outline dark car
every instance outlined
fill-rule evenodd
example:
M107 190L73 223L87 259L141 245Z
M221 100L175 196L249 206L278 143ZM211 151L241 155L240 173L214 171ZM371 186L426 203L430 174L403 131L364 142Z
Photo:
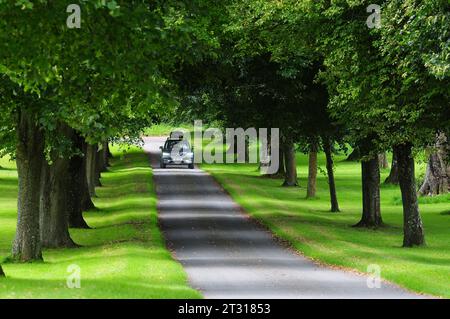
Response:
M176 137L171 135L165 142L164 146L159 147L161 148L160 167L165 169L167 165L187 165L190 169L194 169L194 155L192 150L188 142L181 137L177 136Z

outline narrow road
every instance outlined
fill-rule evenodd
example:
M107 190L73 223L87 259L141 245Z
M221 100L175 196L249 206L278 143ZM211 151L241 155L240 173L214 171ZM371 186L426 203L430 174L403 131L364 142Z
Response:
M220 187L209 174L199 169L171 168L159 169L159 146L163 144L164 138L152 137L145 139L144 149L150 154L157 194L159 201L158 207L161 226L168 244L188 274L191 286L201 291L205 298L417 298L418 296L396 287L382 282L380 288L368 288L367 277L319 266L307 259L292 252L276 242L268 232L242 214L238 206Z

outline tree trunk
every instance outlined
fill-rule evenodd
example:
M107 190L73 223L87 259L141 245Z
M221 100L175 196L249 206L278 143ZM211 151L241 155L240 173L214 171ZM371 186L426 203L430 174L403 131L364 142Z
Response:
M233 145L230 145L226 152L228 154L232 154L236 156L238 153L238 139L236 135L233 135Z
M5 277L5 275L1 266L0 264L0 277Z
M69 199L67 205L69 220L69 227L74 228L82 228L86 229L90 228L87 224L83 217L83 193L88 188L83 184L87 183L84 159L84 157L81 153L80 155L75 155L70 159L69 168L70 187L68 195ZM81 152L83 152L83 138L76 132L73 139L74 146ZM87 191L88 200L92 203L92 202Z
M357 161L361 159L361 156L359 148L355 147L352 152L347 158L346 161Z
M81 190L81 207L82 211L87 211L95 208L95 206L91 198L90 190L88 182L87 165L88 165L87 160L87 155L88 145L84 139L82 141L83 148L82 148L84 156L83 157L83 161L82 170L80 173L82 179Z
M108 162L107 151L106 143L104 141L100 150L98 150L97 159L97 171L99 175L101 172L105 172L109 169L106 168L108 167L107 162Z
M376 228L382 226L382 220L380 206L380 179L379 158L373 158L369 160L361 162L362 175L362 188L363 206L362 219L353 227L361 227Z
M69 194L72 186L69 171L70 162L69 158L61 156L55 152L53 153L51 166L44 162L45 166L41 186L41 202L40 223L41 239L43 247L50 248L72 247L76 246L70 237L68 220L69 216L67 208L70 200ZM72 139L73 130L66 125L61 125L58 130L58 133L68 139Z
M110 156L109 145L108 146L108 141L105 141L103 144L103 148L104 166L104 171L107 171L110 166L109 160Z
M379 164L379 168L381 169L385 169L389 168L389 164L387 158L386 152L385 152L378 154Z
M285 171L284 154L283 149L281 144L279 144L277 150L276 150L279 154L279 162L278 171L275 173L271 174L267 174L263 175L266 177L273 178L285 178ZM271 139L269 136L268 143L268 153L271 154L273 150L271 144ZM260 165L262 165L261 162ZM265 164L268 165L270 164Z
M329 190L330 194L331 212L338 212L340 211L337 197L334 174L334 165L332 155L332 147L331 143L329 139L325 138L324 141L324 150L326 157L326 166L328 178Z
M426 175L423 183L418 192L422 195L428 195L433 196L448 193L449 189L449 180L450 178L448 170L448 151L447 137L441 133L436 138L435 150L429 157L426 170Z
M96 170L96 166L97 162L96 158L97 152L97 146L88 144L86 150L86 173L88 186L90 197L96 197L95 188L98 184L97 180L98 178Z
M112 159L113 157L113 155L111 151L110 152L109 142L106 142L107 150L107 155L108 159Z
M384 183L398 185L399 181L398 180L398 168L397 155L395 151L393 151L393 155L391 168L389 176L386 179Z
M309 154L308 176L307 193L307 198L312 198L316 196L317 173L318 166L317 157L318 153L317 152L317 145L313 144L315 145L311 145L311 148Z
M279 169L277 173L277 176L281 178L285 178L286 174L285 162L284 151L280 144L278 149L279 155Z
M244 157L245 155L245 161L246 163L250 163L250 160L249 156L250 152L249 147L250 149L250 141L247 135L245 138L245 145L244 143L245 148L244 149L245 153Z
M404 227L404 235L403 246L408 247L424 245L425 241L422 221L420 216L416 191L415 172L415 166L414 159L412 155L412 144L408 143L407 144L397 145L395 148L398 157L399 177L399 182L402 194Z
M272 174L268 174L265 176L272 178L283 178L283 180L286 176L285 163L284 156L284 152L281 146L280 146L277 151L279 152L279 165L278 170L276 173Z
M96 150L95 159L94 170L95 182L95 186L100 187L102 186L101 181L101 172L103 172L104 168L103 158L102 151L97 147L94 149Z
M17 135L16 160L18 175L18 219L15 237L12 250L12 258L19 261L30 261L42 259L40 234L39 225L39 208L40 204L39 197L42 164L44 160L43 152L44 150L44 137L39 127L37 119L27 111L23 109L19 111L18 120L18 125L16 129Z
M47 161L48 160L44 160L42 164L41 176L40 195L40 202L39 217L40 231L41 243L46 235L45 232L47 229L43 230L45 225L50 225L50 220L51 216L50 213L51 207L50 202L51 198L50 177L50 167Z
M296 161L295 146L293 142L291 141L286 141L283 145L284 156L286 173L284 182L282 186L291 187L299 186L298 185L297 176Z

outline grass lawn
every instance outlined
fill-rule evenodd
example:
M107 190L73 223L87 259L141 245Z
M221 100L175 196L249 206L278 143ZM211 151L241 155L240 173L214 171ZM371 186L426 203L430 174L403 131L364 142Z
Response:
M325 176L319 170L317 199L306 199L307 155L298 154L297 166L301 188L282 188L280 180L269 179L260 177L256 165L244 164L203 164L201 167L212 173L237 202L243 206L247 212L271 230L279 237L289 242L293 247L307 256L324 263L366 272L368 264L378 264L381 268L381 277L414 291L450 298L450 196L420 199L420 209L425 229L427 246L418 248L402 248L402 207L399 187L382 185L382 217L387 226L378 230L356 229L349 226L358 222L361 216L361 187L359 163L343 161L344 156L336 156L336 181L341 213L330 213L328 186ZM319 158L319 166L325 171L325 159L322 154ZM382 173L382 182L390 171L385 169ZM425 169L422 165L417 171Z
M179 126L175 127L173 125L164 123L159 123L161 124L155 124L150 127L146 128L144 131L144 135L147 136L167 136L171 133L170 132L176 129L184 129L189 131L193 129L191 124L180 124Z
M156 200L147 156L137 149L133 149L124 155L116 154L109 172L103 174L102 182L104 186L97 189L98 198L93 199L99 210L85 213L85 217L89 225L95 229L88 230L71 230L71 236L82 248L45 250L43 254L45 262L22 264L2 264L7 278L0 278L0 298L201 298L200 294L188 286L186 274L180 264L173 260L170 254L166 249L157 225ZM0 254L0 261L9 255L15 230L16 216L17 176L14 164L3 157L0 161ZM67 289L68 265L79 265L81 272L81 289Z

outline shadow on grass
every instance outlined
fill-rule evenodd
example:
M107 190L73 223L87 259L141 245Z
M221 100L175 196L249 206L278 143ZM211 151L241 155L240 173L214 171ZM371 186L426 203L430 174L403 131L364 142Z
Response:
M88 213L94 216L99 216L99 213L103 214L106 216L116 215L120 215L121 213L125 213L130 210L130 206L132 206L134 211L143 212L149 209L149 204L151 204L151 201L142 200L139 202L136 200L129 200L124 203L113 204L115 203L108 203L108 206L102 206L102 204L98 205L101 206L95 210L88 211ZM89 217L89 215L86 216Z
M149 225L148 221L145 221L140 218L138 218L134 221L130 221L112 224L109 224L101 226L96 227L95 229L103 229L112 228L129 225L134 226L138 226Z
M418 203L421 204L429 204L446 203L450 203L450 192L446 194L431 196L419 196L418 199ZM392 202L393 205L402 205L402 199L400 195L397 195L393 197Z
M177 284L175 280L171 285L165 282L160 284L154 284L150 281L143 281L137 276L124 276L119 280L111 278L107 279L80 279L80 289L68 289L66 278L54 279L35 279L11 277L7 275L6 277L0 277L0 287L7 293L1 297L5 298L24 299L34 298L35 295L39 295L44 298L56 299L90 298L95 299L114 298L117 293L123 299L148 298L197 298L200 296L194 294L192 290L185 286Z

